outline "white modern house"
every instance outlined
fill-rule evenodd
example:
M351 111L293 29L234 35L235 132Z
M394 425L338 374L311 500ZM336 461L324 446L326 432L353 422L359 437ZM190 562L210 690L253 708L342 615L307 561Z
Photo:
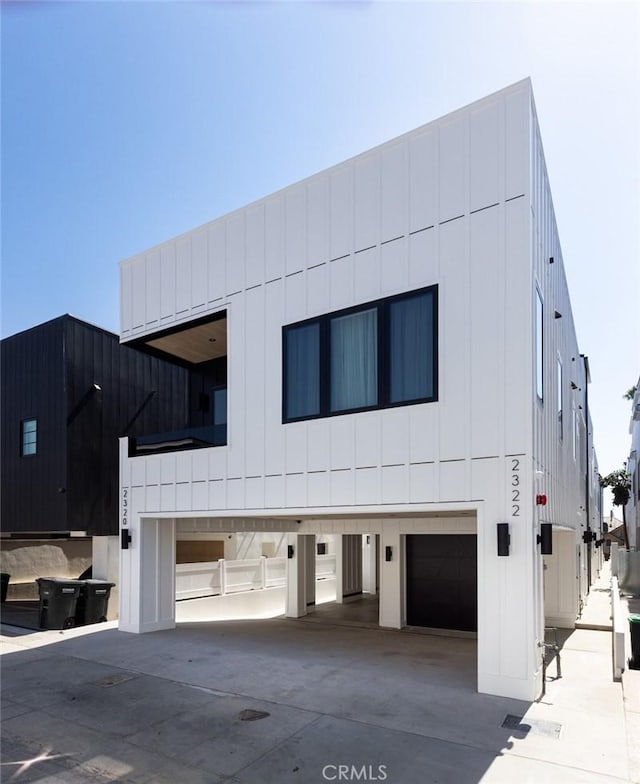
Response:
M601 518L588 408L589 366L577 343L530 81L525 80L121 263L121 342L171 359L193 370L195 391L181 431L120 440L122 523L120 629L143 633L175 626L175 539L188 533L278 532L287 534L287 616L295 618L313 610L315 536L336 535L337 602L358 599L363 589L363 560L370 585L379 584L379 624L384 627L417 626L477 636L477 684L480 692L531 700L541 694L544 624L572 626L588 587L593 533Z

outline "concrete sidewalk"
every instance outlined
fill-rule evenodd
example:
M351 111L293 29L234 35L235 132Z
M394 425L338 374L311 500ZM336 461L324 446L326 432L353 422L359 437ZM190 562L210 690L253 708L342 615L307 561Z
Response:
M626 669L622 676L622 689L627 751L629 762L630 780L635 784L640 784L640 671ZM611 561L605 561L596 580L592 586L580 617L576 623L576 629L604 630L612 635ZM622 595L621 599L624 619L631 614L640 614L640 599ZM631 647L630 636L628 629L625 638L626 658L631 657Z
M562 656L563 679L548 682L546 696L534 705L475 693L476 641L390 631L277 620L186 624L175 630L144 635L122 634L113 623L62 632L48 631L29 634L3 627L2 781L65 784L120 782L165 784L297 782L303 784L336 780L342 764L355 781L386 781L390 784L500 782L588 783L629 781L621 686L611 681L610 635L600 631L576 630L565 641Z
M576 628L606 631L612 631L611 577L611 561L605 561L602 566L599 574L593 582L581 614L576 623Z

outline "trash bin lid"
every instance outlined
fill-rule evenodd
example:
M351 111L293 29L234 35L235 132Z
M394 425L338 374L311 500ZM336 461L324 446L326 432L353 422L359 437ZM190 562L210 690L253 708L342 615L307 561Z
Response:
M82 588L82 584L79 580L54 577L45 577L43 578L36 578L35 582L37 583L41 599L42 598L67 594L72 594L77 598Z
M102 587L106 588L107 587L111 588L112 587L116 587L114 583L108 581L97 579L87 579L80 581L90 587Z
M630 615L628 619L630 623L635 624L640 624L640 615Z

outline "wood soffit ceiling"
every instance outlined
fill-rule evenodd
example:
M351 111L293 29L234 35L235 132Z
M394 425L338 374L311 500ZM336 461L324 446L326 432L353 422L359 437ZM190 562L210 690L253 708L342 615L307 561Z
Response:
M194 364L199 364L227 355L227 319L220 319L204 324L190 328L159 338L147 341L149 346Z

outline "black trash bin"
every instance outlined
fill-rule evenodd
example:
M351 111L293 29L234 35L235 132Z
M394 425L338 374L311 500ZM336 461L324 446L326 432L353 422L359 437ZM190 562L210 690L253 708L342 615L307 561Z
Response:
M632 655L629 661L629 668L635 670L640 670L640 615L635 615L633 616L629 616L629 620L631 641L631 649Z
M73 628L76 624L75 617L77 600L80 593L81 583L74 579L54 578L36 578L39 590L40 603L39 622L40 628L47 629L62 629Z
M111 588L115 586L113 583L96 579L81 580L81 585L80 594L76 605L75 620L76 626L96 623L106 621L109 597Z
M10 580L10 575L6 573L0 573L0 577L1 583L0 582L1 590L1 596L0 594L1 604L6 602L9 580Z

